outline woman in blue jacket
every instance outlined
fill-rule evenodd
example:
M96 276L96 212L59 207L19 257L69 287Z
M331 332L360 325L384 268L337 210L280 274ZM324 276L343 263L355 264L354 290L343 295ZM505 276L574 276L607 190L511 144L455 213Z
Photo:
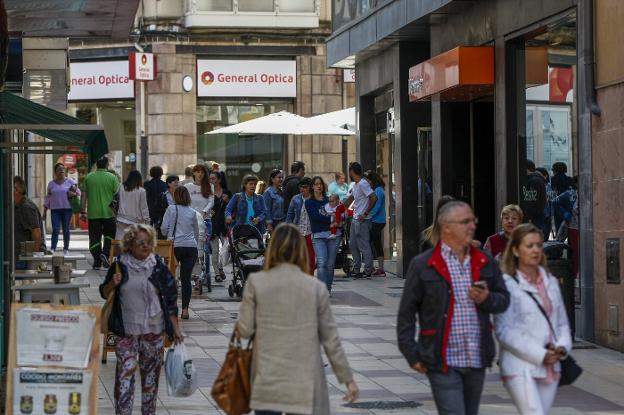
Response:
M378 266L372 274L372 276L378 276L382 277L386 276L384 266L383 230L386 224L385 197L385 183L378 173L369 169L364 176L374 190L377 200L369 215L371 222L371 243L375 256L378 261Z
M312 240L316 258L317 274L318 279L326 284L327 288L331 292L334 275L334 267L337 250L342 236L338 232L335 239L330 238L330 229L332 214L327 212L325 208L329 200L326 195L327 189L324 181L321 176L317 176L312 179L313 189L312 197L305 201L305 207L310 221L312 232Z
M247 175L243 178L242 191L234 195L229 202L225 211L225 216L226 224L233 225L249 224L254 226L259 230L262 235L266 230L266 225L265 223L267 216L265 205L262 196L255 194L255 188L258 181L258 177L251 175Z
M283 175L281 170L275 168L270 174L270 178L269 183L271 184L269 188L267 188L263 195L264 202L267 213L267 221L266 219L268 233L271 233L279 224L285 220L284 200L282 190Z

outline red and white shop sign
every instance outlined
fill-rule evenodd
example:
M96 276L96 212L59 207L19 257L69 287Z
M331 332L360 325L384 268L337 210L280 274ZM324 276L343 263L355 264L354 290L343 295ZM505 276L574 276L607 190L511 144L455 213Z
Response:
M269 60L265 61L253 60L197 60L197 92L199 97L297 97L296 60Z
M151 53L147 53L131 52L129 55L129 75L130 79L134 80L147 81L156 79L157 67L157 63L156 56Z
M70 89L68 96L68 101L134 98L134 82L129 78L128 69L128 60L116 61L80 62L74 62L70 63Z

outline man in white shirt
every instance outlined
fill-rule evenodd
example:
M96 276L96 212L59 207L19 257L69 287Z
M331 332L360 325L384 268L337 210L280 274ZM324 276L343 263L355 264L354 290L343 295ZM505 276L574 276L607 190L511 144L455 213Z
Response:
M352 162L349 166L349 175L353 183L353 188L345 202L345 206L349 206L353 201L354 205L354 215L350 230L350 248L354 262L354 278L370 277L373 272L373 258L370 241L370 233L371 223L369 215L376 202L377 198L375 194L367 180L363 179L363 170L361 165L357 162ZM364 272L359 271L363 260L364 264Z

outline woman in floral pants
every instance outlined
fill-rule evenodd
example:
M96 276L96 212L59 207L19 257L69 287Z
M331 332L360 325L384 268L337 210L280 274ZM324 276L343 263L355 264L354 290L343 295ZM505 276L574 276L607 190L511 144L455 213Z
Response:
M158 384L162 360L165 334L177 343L183 341L178 325L177 291L173 277L161 259L152 253L157 233L150 226L139 224L130 226L124 235L122 246L122 253L111 267L104 282L100 287L100 293L104 299L114 290L113 306L109 320L109 330L117 336L117 345L116 352L117 360L115 386L115 413L121 415L131 415L134 401L135 375L138 367L141 376L142 394L141 414L146 415L153 415L156 411Z

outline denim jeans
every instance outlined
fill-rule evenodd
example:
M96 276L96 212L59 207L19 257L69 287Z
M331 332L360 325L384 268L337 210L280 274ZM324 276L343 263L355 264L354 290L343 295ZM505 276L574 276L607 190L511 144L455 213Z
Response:
M334 239L328 239L329 232L325 232L318 234L314 234L312 240L316 259L317 273L318 279L326 284L327 288L331 291L334 275L334 267L337 251L342 236L338 236Z
M59 233L62 226L63 232L63 242L64 250L69 250L70 234L70 222L72 215L72 209L52 209L51 212L52 232L51 239L51 250L55 251L57 247L59 237Z
M437 410L440 415L477 415L485 377L485 369L481 368L463 368L449 367L447 373L429 371L427 374L429 380Z

